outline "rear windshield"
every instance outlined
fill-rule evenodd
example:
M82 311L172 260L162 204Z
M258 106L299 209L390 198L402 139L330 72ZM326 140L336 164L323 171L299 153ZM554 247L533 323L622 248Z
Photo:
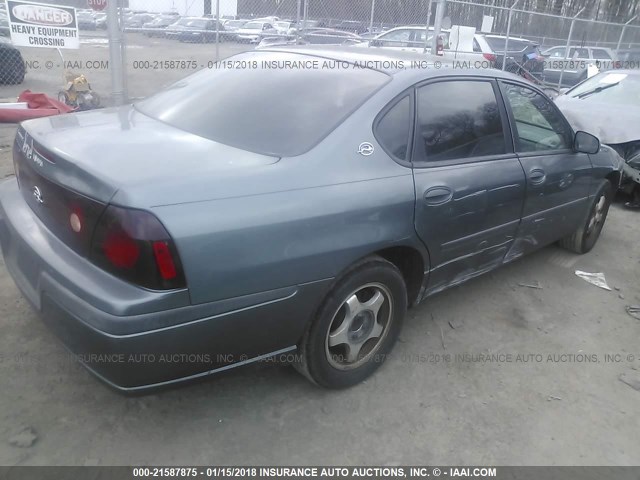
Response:
M235 65L200 72L135 105L141 112L185 131L231 146L258 153L276 156L295 156L308 151L333 130L369 97L391 78L386 74L375 70L352 68L322 68L325 59L283 52L251 52L227 59ZM315 69L310 62L318 62ZM269 69L263 62L268 62Z

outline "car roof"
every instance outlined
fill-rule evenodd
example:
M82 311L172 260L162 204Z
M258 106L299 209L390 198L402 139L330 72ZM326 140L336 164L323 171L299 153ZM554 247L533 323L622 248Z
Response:
M413 77L417 83L422 78L450 76L480 76L490 78L498 77L523 82L522 78L501 70L481 68L459 68L453 69L454 61L445 57L412 52L382 49L368 49L352 46L332 46L321 45L285 46L272 46L258 51L263 52L283 52L309 56L339 62L346 62L352 64L372 61L371 66L362 67L383 72L392 76L406 76L409 82ZM433 63L439 61L439 67L425 68L402 68L397 66L401 62L409 63L413 61Z
M378 36L392 32L396 30L412 30L425 31L427 27L420 25L408 25L404 26L399 26L388 29L383 31L378 34ZM441 28L441 33L451 34L451 29ZM479 32L474 33L474 37L484 36L486 35ZM434 31L434 26L429 26L428 28L430 32Z
M608 47L594 46L593 46L592 46L570 45L569 48L573 48L592 49L597 49L609 51L612 51L612 49ZM555 45L557 46L552 46L545 49L545 51L558 48L567 48L567 46L565 45Z
M525 38L519 37L515 37L511 36L509 37L504 36L500 35L487 34L479 33L479 35L481 35L487 38L504 39L505 41L508 37L509 38L510 42L512 40L527 42L532 43L537 43L533 41Z
M403 29L424 30L428 27L425 26L417 25L408 25L404 26L397 26L389 29L384 33L394 30ZM429 30L434 30L434 26L429 26ZM443 29L440 30L444 31L448 31L449 30Z

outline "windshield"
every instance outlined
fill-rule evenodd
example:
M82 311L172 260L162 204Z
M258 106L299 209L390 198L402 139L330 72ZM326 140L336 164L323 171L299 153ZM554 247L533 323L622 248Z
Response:
M246 23L243 21L230 21L226 23L225 26L230 27L240 27L244 25Z
M640 106L640 76L623 73L601 73L587 80L568 92L567 95L573 98L580 98L585 101L589 99L593 99L599 102L605 102L618 105L627 105Z
M250 29L252 30L256 29L261 30L263 25L262 23L248 23L242 28L246 29Z
M389 76L381 72L368 69L349 69L315 68L309 63L324 61L315 57L281 52L251 52L232 57L240 63L257 62L258 69L206 69L135 105L142 113L183 130L218 142L245 150L273 156L294 156L306 152L332 131L349 115L389 80ZM274 61L281 65L288 61L291 68L273 68ZM299 62L300 68L292 68L293 62Z

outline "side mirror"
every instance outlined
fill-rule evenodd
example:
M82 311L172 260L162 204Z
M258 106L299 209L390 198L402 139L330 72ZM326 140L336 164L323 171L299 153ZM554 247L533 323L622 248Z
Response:
M381 47L382 45L382 41L380 40L371 40L369 45L372 47Z
M574 141L574 150L579 153L595 154L599 152L600 148L600 142L598 138L586 132L582 131L578 131L575 136Z

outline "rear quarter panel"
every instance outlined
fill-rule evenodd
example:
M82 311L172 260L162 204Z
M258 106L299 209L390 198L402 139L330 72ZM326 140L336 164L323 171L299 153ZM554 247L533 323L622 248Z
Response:
M394 162L376 142L372 132L373 118L386 103L383 95L363 107L307 154L281 160L222 186L211 180L212 198L204 201L154 207L153 211L162 221L175 239L185 270L192 303L207 302L333 278L355 261L379 249L397 245L413 245L423 249L416 238L413 226L414 206L414 184L411 170ZM371 142L375 147L374 155L366 156L357 153L361 142ZM225 194L216 197L217 190Z

